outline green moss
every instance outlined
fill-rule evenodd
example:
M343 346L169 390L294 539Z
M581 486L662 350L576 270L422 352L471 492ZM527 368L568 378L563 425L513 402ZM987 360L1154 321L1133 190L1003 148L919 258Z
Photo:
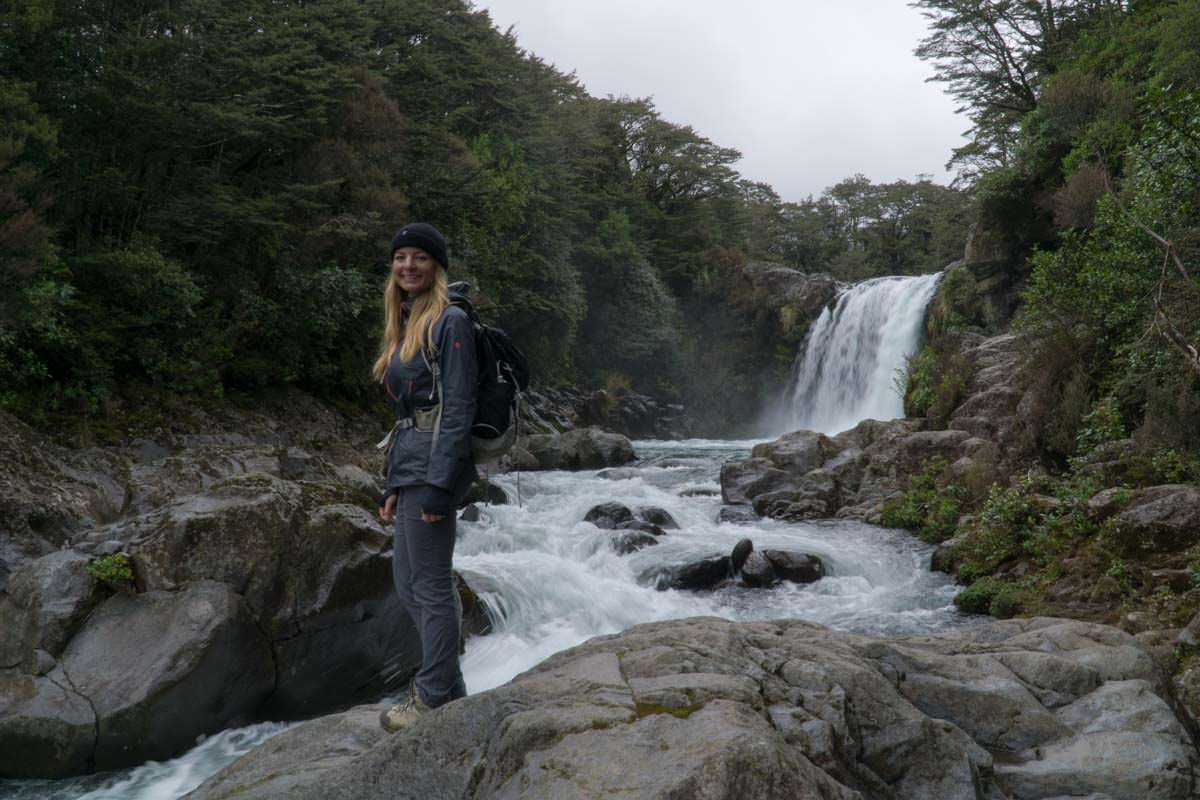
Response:
M657 704L638 702L635 707L635 711L639 719L656 714L667 714L684 720L700 709L704 708L705 704L701 703L692 704L682 708L670 707Z

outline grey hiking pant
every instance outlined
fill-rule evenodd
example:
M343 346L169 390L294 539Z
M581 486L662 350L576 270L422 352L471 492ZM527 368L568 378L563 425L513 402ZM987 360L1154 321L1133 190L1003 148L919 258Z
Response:
M393 576L399 598L411 617L418 632L422 648L422 663L415 679L415 686L421 698L429 707L434 708L467 695L459 663L460 623L460 601L452 578L452 558L457 524L453 514L433 524L422 522L416 487L402 487L397 497L394 539Z

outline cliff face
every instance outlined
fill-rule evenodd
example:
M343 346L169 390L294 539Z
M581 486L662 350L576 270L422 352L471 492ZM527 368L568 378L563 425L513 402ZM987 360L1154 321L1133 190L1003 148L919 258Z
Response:
M683 309L693 333L685 351L687 381L682 395L701 435L742 437L757 433L755 427L766 405L781 394L790 378L796 355L812 321L837 294L838 284L834 277L819 273L802 273L781 265L765 262L750 262L729 278L716 301L693 301Z

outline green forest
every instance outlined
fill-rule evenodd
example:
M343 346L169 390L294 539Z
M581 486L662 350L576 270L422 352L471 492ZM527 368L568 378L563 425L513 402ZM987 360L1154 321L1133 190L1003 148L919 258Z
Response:
M1200 449L1200 127L1200 2L1161 2L961 3L921 0L932 29L917 53L931 62L972 121L971 143L953 154L971 188L978 221L995 231L1008 248L1013 269L1029 272L1014 328L1024 336L1039 405L1032 423L1038 449L1050 463L1061 465L1103 443L1134 433L1148 445L1195 455Z
M0 374L0 406L43 427L56 417L111 417L152 393L204 399L293 385L327 399L376 401L366 368L377 345L387 244L398 225L414 219L435 222L451 242L452 278L470 281L486 317L508 329L529 355L540 385L628 386L674 400L688 394L700 352L681 343L704 336L693 310L721 301L738 266L757 258L854 280L874 275L936 271L960 254L970 208L968 195L924 178L878 185L858 174L801 203L783 202L769 186L744 180L733 167L740 154L660 115L648 99L596 98L495 27L486 13L461 0L325 0L321 2L66 2L5 0L0 6ZM734 328L740 347L753 348L753 330ZM790 364L793 350L769 356Z
M1019 321L1050 381L1044 448L1063 457L1073 452L1078 424L1104 397L1124 430L1146 428L1186 449L1200 448L1200 295L1196 283L1200 189L1200 3L1165 1L920 0L930 28L916 53L961 105L971 143L950 155L961 176L951 189L923 177L882 185L857 174L802 202L784 202L771 187L739 176L737 149L707 140L683 121L667 121L647 99L591 97L575 79L546 64L469 2L450 0L74 2L3 0L0 25L0 406L39 425L59 416L115 414L149 392L207 399L292 385L332 400L374 400L367 369L377 341L387 242L398 224L415 218L436 223L451 240L452 277L472 282L487 317L508 329L530 354L538 384L622 385L685 402L693 390L708 319L692 310L721 302L741 265L760 259L848 280L936 271L960 256L971 223L998 233L1029 280ZM758 348L751 323L723 332L737 348ZM790 351L768 355L786 364Z

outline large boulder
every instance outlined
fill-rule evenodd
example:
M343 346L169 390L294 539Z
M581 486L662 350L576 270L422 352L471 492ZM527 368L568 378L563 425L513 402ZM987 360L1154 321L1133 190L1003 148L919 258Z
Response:
M785 470L775 467L769 459L753 457L745 460L725 462L721 467L720 478L722 500L729 505L749 505L755 497L770 492L794 492L798 485L798 477Z
M192 793L194 800L304 798L620 797L631 798L704 797L713 800L796 798L927 800L1087 797L1126 800L1182 800L1193 797L1198 756L1190 732L1173 710L1148 652L1132 637L1112 628L1047 618L994 623L939 636L867 638L796 620L750 623L697 618L644 625L561 652L503 686L450 704L398 734L381 738L366 729L369 709L309 723L232 764Z
M534 457L540 469L588 470L621 465L634 461L637 457L631 442L623 435L593 427L586 427L567 431L563 433L541 434L527 437L523 448Z
M345 496L332 486L314 483L296 483L261 474L238 477L130 522L124 531L139 583L149 590L173 590L188 582L205 579L225 582L242 596L272 644L278 668L278 683L264 711L276 718L306 717L376 695L385 688L379 666L389 660L411 672L420 659L414 627L400 606L392 587L390 540L368 510L341 501ZM338 682L327 680L332 672L340 675Z
M275 684L275 669L270 647L243 600L225 584L203 581L184 587L179 591L113 595L98 608L85 628L69 642L55 669L42 678L8 674L0 696L0 775L38 777L66 774L87 769L113 769L171 757L194 744L197 737L250 721Z
M752 448L751 457L767 459L777 468L796 474L802 475L821 466L841 449L833 440L823 434L804 430L786 434L774 441L757 444Z
M4 632L0 639L0 665L8 666L22 664L30 672L38 650L56 658L101 598L95 581L87 572L90 557L72 550L59 550L45 556L23 563L10 577L7 593L0 593L0 629Z
M1129 553L1176 552L1200 543L1200 489L1193 485L1167 484L1148 488L1137 493L1126 508L1116 517L1116 538Z

